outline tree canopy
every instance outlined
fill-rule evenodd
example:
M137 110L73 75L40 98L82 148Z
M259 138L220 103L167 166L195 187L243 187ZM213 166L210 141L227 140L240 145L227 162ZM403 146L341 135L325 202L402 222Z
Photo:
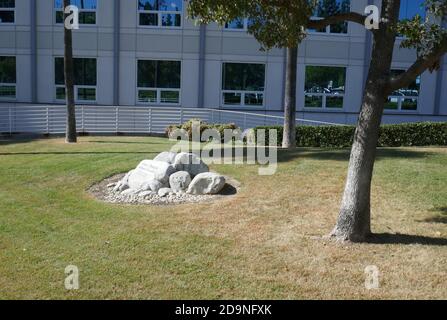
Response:
M351 21L363 24L367 16L349 11L349 0L343 0L340 4L335 0L296 0L292 1L282 0L190 0L188 8L189 15L200 23L216 22L223 25L227 22L243 17L249 19L248 32L258 40L263 49L280 48L289 48L296 47L307 35L307 28L320 29L328 25L346 21ZM316 14L325 19L317 20L311 19Z
M242 17L249 19L250 23L247 31L256 38L264 49L269 49L274 47L285 48L296 47L300 41L304 39L306 35L305 25L312 15L316 4L316 0L297 0L293 1L275 0L190 0L188 9L190 16L197 19L201 23L207 23L214 21L222 25L228 22ZM313 2L313 6L308 4Z
M404 73L392 78L390 82L392 89L395 90L410 85L418 75L428 69L432 71L438 68L441 57L447 52L447 31L445 26L447 15L447 0L426 0L424 4L428 13L425 18L418 15L412 18L399 21L397 28L397 33L405 37L400 46L406 48L412 48L417 50L417 59L413 65Z
M344 0L339 4L334 0L297 0L293 1L279 0L190 0L188 8L190 16L197 19L201 23L217 22L221 24L243 17L249 19L250 23L247 31L254 36L260 43L263 49L269 49L274 47L283 48L289 48L296 47L308 34L308 29L321 29L332 24L349 21L364 25L367 16L361 13L351 12L348 5L348 1ZM396 34L404 36L401 46L405 48L415 48L418 54L418 58L408 71L392 78L390 82L391 89L395 90L410 85L418 75L428 69L433 70L439 66L439 59L447 50L447 32L445 26L447 11L447 0L426 0L424 4L427 10L427 14L424 18L418 15L412 18L397 22L395 29ZM316 20L312 19L315 12L321 12L322 19ZM378 28L385 22L381 21ZM374 34L379 30L372 30ZM382 0L387 3L390 0Z

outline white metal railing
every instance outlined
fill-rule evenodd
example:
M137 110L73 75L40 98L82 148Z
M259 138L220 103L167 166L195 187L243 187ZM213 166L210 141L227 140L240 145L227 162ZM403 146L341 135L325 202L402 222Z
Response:
M284 117L270 115L213 109L189 108L157 107L96 106L76 106L76 116L78 132L83 133L132 133L137 134L164 133L166 128L170 125L180 124L191 119L198 119L210 123L233 123L242 129L248 129L258 126L283 125ZM11 105L0 105L0 133L25 133L60 134L65 132L66 116L66 106L58 105L17 106ZM312 125L340 125L340 124L311 120L297 119L297 122Z

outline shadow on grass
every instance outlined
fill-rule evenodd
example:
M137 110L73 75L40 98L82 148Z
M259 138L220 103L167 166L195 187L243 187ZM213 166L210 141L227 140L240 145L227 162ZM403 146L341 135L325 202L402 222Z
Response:
M351 149L341 149L337 150L325 149L300 149L293 150L278 150L278 162L285 162L292 161L298 159L303 159L326 160L345 161L345 162L349 161ZM378 149L377 154L377 159L400 158L414 158L423 158L431 154L428 152L421 152L408 150L398 149Z
M30 143L31 142L39 140L42 140L49 139L42 136L25 136L21 137L7 136L1 136L0 134L0 146L16 144Z
M441 246L447 246L447 239L412 235L400 234L394 234L385 233L381 234L373 234L368 238L367 243L374 244L391 244L412 245L418 245Z
M103 144L124 144L143 145L165 145L169 146L169 141L165 142L166 143L158 142L147 142L139 141L141 142L135 141L103 141L89 140L91 141L86 141L82 143L96 144L94 143Z
M447 206L445 207L434 208L436 209L432 210L437 213L437 215L433 217L427 218L419 222L436 223L447 224Z
M320 148L299 148L292 150L288 150L278 149L278 163L285 162L294 161L298 159L309 159L327 161L333 160L338 161L348 162L350 155L350 149L338 149ZM390 149L378 149L377 154L377 159L403 158L408 159L423 158L433 153L399 149ZM146 152L142 151L128 152L113 151L107 152L68 152L35 152L13 153L0 153L0 155L37 155L46 154L50 155L71 154L154 154L158 152ZM144 146L157 145L165 145L169 148L169 142L158 142L120 141L93 140L82 143L93 144L131 144ZM33 141L33 139L20 139L15 138L5 141L0 141L0 145L19 143L25 143ZM237 147L237 149L242 149L245 161L248 155L257 154L256 150L252 151L257 147ZM223 147L220 151L222 158L225 154L225 151L232 151L228 154L236 154L235 147ZM262 148L261 154L269 153L268 149ZM167 149L159 151L160 152L167 151ZM212 151L207 153L213 154Z
M333 160L337 161L348 162L350 157L350 149L308 148L298 148L293 150L276 149L278 156L278 163L294 161L300 159L309 159L314 160L329 161ZM217 157L226 158L226 155L233 155L233 159L237 155L240 159L239 155L243 156L245 162L250 154L250 160L253 160L253 156L260 154L268 157L271 152L269 152L269 148L261 147L233 147L225 146L218 151L217 152ZM389 149L378 149L377 156L377 160L386 159L411 159L424 158L434 153L391 148ZM205 153L211 157L215 156L214 150L209 150Z
M236 195L238 191L237 191L236 187L232 186L232 185L227 183L219 194L222 195L227 196Z
M153 155L157 155L163 151L147 152L138 152L128 151L130 152L121 151L111 152L107 151L101 152L103 151L99 151L97 152L21 152L13 153L15 152L7 153L1 153L0 151L0 156L21 156L48 155L109 155L132 154L138 154Z

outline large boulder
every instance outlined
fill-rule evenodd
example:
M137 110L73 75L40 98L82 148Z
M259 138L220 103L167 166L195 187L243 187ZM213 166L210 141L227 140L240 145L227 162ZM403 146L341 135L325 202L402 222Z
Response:
M193 180L189 186L187 193L194 195L211 195L218 194L224 187L226 183L225 177L215 173L205 172L207 173L202 173L197 175Z
M193 177L199 174L209 172L209 168L197 155L190 153L179 153L176 157L173 165L177 171L185 171L189 173Z
M166 162L170 164L174 164L177 153L173 152L162 152L153 159L155 161L157 161Z
M170 176L170 183L169 183L171 188L174 193L181 193L185 192L188 188L192 180L190 175L188 172L184 171L180 171L175 173Z
M160 182L162 184L168 184L170 175L176 171L174 167L168 163L159 161L149 160L144 160L138 165L136 169L132 171L128 177L128 185L131 189L138 190L144 189L147 185L155 180Z

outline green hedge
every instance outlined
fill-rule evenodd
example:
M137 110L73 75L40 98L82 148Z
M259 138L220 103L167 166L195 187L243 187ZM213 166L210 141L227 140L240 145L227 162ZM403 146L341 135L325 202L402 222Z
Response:
M200 122L200 133L202 134L205 130L212 129L217 130L220 134L223 140L225 130L235 130L240 129L236 125L232 123L226 124L209 124L198 119L192 119L180 125L170 125L165 129L165 133L168 138L170 138L172 134L176 130L182 129L187 132L190 139L192 138L192 132L193 122Z
M391 125L383 125L380 130L379 145L381 147L421 146L447 146L447 122L436 123L426 122L422 123L414 123ZM351 147L355 130L355 126L297 126L297 138L299 147L317 147L340 148ZM283 126L273 126L269 127L259 127L255 128L255 132L259 129L276 129L278 145L282 145L283 131Z

